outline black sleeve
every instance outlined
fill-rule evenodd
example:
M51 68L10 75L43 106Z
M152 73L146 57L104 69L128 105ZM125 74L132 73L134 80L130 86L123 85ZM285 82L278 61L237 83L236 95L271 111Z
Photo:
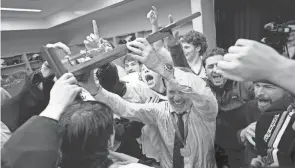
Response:
M59 158L59 151L62 135L59 127L57 121L44 117L34 116L12 134L11 138L8 140L2 149L1 154L1 166L4 168L53 168L57 167L57 165Z
M190 67L187 61L182 48L181 44L177 44L179 45L169 46L169 48L173 62L174 66L177 67L181 67L190 68Z

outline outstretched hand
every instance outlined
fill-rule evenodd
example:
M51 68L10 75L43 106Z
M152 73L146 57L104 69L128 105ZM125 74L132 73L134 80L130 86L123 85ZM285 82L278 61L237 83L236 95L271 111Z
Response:
M281 55L272 48L264 44L251 40L243 39L239 39L235 44L235 46L231 46L228 51L229 53L224 55L224 59L218 62L217 66L218 68L217 73L221 74L227 78L238 81L255 81L266 80L271 81L272 78L276 76L272 74L277 74L277 72L280 72L280 66L283 65L282 61L284 60Z
M162 61L159 56L154 49L145 38L138 38L135 40L127 43L127 48L133 53L129 53L131 57L146 65L146 67L157 73L161 74L160 68Z

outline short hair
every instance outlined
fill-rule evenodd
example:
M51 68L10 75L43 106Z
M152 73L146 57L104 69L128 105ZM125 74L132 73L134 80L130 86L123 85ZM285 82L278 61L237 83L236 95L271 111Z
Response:
M219 55L224 56L227 52L225 49L216 47L216 48L211 49L207 51L203 57L203 63L204 67L206 64L206 60L210 57L214 57L212 56Z
M195 47L199 47L201 48L199 52L200 55L203 55L206 51L208 47L207 40L204 34L197 31L192 30L185 34L182 38L183 38L183 42L184 42L194 45Z
M110 92L112 92L114 88L113 88L119 81L118 69L117 68L115 64L111 62L111 63L106 64L97 70L96 75L97 79L99 80L99 84L105 89Z
M84 102L79 102L71 105L61 117L59 123L62 128L64 132L61 147L62 156L61 167L64 168L82 168L80 167L88 168L107 167L111 165L112 161L108 159L108 142L110 137L113 133L114 126L113 125L113 115L112 111L109 107L102 103L94 101L88 101Z

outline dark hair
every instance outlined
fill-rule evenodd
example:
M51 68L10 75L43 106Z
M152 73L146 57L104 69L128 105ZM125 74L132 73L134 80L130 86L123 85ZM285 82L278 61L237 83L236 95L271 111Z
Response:
M119 77L117 68L115 64L113 63L110 63L106 64L97 70L96 75L97 79L98 79L101 86L105 89L110 92L115 88L113 88L119 81Z
M206 51L208 47L207 40L204 34L201 33L197 31L191 30L193 31L191 31L187 33L183 36L183 41L187 43L189 43L195 46L195 47L199 47L200 46L201 50L200 48L199 55L203 55Z
M216 48L211 49L207 51L203 57L203 63L204 67L206 64L206 60L210 57L214 57L212 56L219 55L223 56L228 52L224 49L220 48L216 47Z
M61 164L61 168L105 168L109 167L112 163L112 161L108 159L108 142L110 137L113 133L113 113L109 107L99 102L93 101L87 101L85 102L81 102L71 105L67 110L61 117L59 122L64 132L61 146L62 158Z

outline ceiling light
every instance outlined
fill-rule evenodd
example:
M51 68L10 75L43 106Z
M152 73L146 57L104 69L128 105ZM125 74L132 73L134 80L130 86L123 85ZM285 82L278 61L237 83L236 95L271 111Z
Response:
M28 9L14 8L2 8L1 6L1 11L13 11L28 12L40 12L43 10L35 9Z

